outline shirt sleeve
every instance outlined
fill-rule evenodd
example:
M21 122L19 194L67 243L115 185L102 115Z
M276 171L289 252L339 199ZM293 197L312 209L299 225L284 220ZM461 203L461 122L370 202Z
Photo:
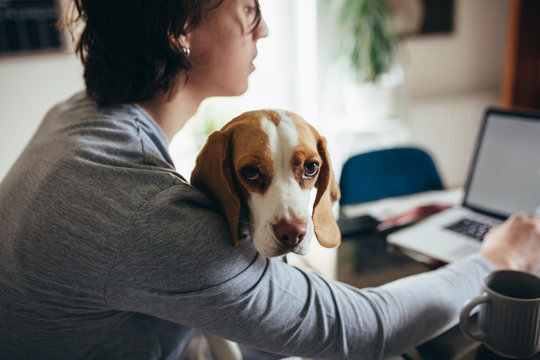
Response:
M482 280L494 266L481 256L474 256L436 271L405 278L377 288L360 289L301 270L274 259L268 259L258 254L250 244L244 243L235 248L230 237L225 217L213 209L213 204L200 193L184 184L168 188L155 196L140 209L126 232L105 288L105 299L112 309L139 312L210 332L220 336L264 350L289 355L333 359L381 359L391 357L434 336L456 323L459 312L465 301L479 293Z

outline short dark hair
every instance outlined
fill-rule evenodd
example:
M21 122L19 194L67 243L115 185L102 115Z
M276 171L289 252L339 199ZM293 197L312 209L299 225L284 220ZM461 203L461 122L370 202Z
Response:
M179 42L179 36L199 25L207 10L219 7L223 0L73 0L72 7L66 14L66 24L72 35L74 26L81 20L84 24L80 36L76 43L76 50L80 57L84 67L84 78L88 95L103 107L125 103L150 101L156 94L170 96L175 92L182 72L187 73L191 66L188 55ZM259 0L255 0L257 14L253 29L257 27L260 20Z

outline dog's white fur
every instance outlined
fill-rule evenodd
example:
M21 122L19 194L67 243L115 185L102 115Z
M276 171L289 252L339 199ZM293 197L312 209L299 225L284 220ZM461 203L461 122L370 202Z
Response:
M282 119L277 126L265 117L261 119L262 130L268 135L274 169L274 177L270 186L264 194L252 193L247 200L253 229L253 245L261 253L269 257L279 256L283 254L280 243L273 232L272 227L279 220L303 219L307 224L307 233L303 240L290 251L302 255L307 253L313 233L312 206L314 199L311 189L303 191L293 176L290 167L290 157L298 143L298 132L291 118L284 111L279 111Z

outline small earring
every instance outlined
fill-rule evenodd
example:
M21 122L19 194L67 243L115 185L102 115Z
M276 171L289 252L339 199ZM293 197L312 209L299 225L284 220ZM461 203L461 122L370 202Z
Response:
M184 47L182 47L182 50L186 56L187 57L189 57L191 52L190 48Z

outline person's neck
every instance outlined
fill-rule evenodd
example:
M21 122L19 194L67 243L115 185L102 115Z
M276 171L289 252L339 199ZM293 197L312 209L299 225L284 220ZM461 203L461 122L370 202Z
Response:
M157 96L149 102L137 104L147 112L160 127L170 143L174 136L187 122L197 111L204 97L198 96L188 88L184 87L177 92L171 99L166 96Z

